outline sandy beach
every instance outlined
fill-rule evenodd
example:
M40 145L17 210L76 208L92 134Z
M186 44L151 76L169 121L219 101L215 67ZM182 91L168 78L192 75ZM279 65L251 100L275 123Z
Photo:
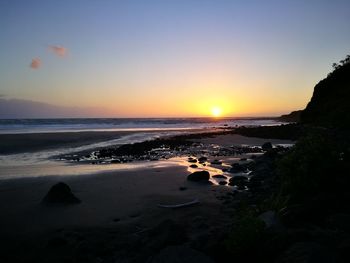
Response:
M110 242L117 246L131 242L134 246L141 234L170 222L181 225L186 229L188 237L198 243L198 237L212 232L219 227L218 238L225 225L229 226L233 210L232 205L234 201L232 187L218 184L221 179L210 178L215 184L191 182L186 179L191 172L205 170L209 171L211 176L222 173L222 169L227 167L233 162L239 162L240 158L252 156L249 153L236 156L210 156L206 153L207 159L206 163L198 164L198 168L191 168L186 156L167 160L159 160L152 162L137 162L128 164L129 168L120 164L115 164L113 169L103 169L103 165L89 166L99 168L92 172L73 176L69 175L32 177L0 180L0 208L2 212L0 219L0 234L3 253L8 257L18 257L14 253L15 249L22 251L18 259L23 260L33 258L32 252L47 246L56 240L64 240L64 247L71 246L72 250L64 250L59 256L51 251L42 262L51 262L53 258L60 259L72 256L71 253L81 253L76 251L83 241L76 239L76 235L85 240L96 239L96 230L101 239L106 239L111 232L116 233L129 241L121 242L121 240ZM261 146L267 139L250 138L234 134L226 134L208 138L194 139L203 149L236 145ZM58 182L63 182L69 185L74 195L82 201L79 205L57 205L49 206L42 203L43 198L51 187ZM200 202L196 205L179 209L160 208L159 205L171 205L189 202L196 199ZM120 249L126 253L125 257L140 262L137 255L150 255L151 252L140 251L135 257L130 255L129 249ZM92 140L106 139L121 134L109 133L98 135L93 133ZM275 144L288 144L293 142L281 140L268 140ZM226 206L221 203L228 198L232 200L231 205ZM219 165L210 165L217 158L224 162ZM76 135L65 135L63 140L68 141ZM79 169L79 164L73 166L72 171ZM97 251L100 247L91 250ZM96 257L90 255L89 259Z

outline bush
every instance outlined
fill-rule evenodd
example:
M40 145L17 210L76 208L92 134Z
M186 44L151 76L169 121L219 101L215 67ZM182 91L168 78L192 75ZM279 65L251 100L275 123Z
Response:
M348 181L345 171L346 160L344 160L344 147L339 147L335 141L330 135L319 133L312 133L299 140L292 150L281 159L277 165L277 173L280 177L281 194L289 195L293 198L300 198L324 191L331 191L339 186L340 181Z
M235 221L234 227L230 233L225 243L226 248L229 253L238 257L242 256L249 257L248 253L256 248L259 244L262 238L264 233L265 223L255 215L255 212L249 209L242 209L238 218L236 223Z

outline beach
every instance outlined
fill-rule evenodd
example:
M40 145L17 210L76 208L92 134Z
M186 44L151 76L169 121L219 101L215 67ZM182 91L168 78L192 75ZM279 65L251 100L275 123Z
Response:
M224 131L216 131L211 135L179 135L181 140L189 136L193 145L174 149L168 153L171 158L160 158L159 152L155 151L157 159L139 160L139 157L124 163L103 163L95 164L63 160L59 161L39 162L34 169L32 165L24 166L19 165L4 169L2 173L23 173L19 176L0 180L1 241L4 259L28 260L33 258L33 253L43 248L50 252L42 254L42 262L51 262L57 259L61 260L71 257L77 259L84 255L79 249L86 245L91 252L85 260L91 263L98 258L95 254L107 244L113 247L113 259L121 258L127 262L145 262L138 257L149 257L174 238L170 236L166 241L160 241L155 237L149 237L149 232L156 231L158 227L164 227L163 231L173 231L178 227L183 228L186 233L186 238L193 246L207 235L217 232L212 238L220 238L230 226L234 205L247 195L246 191L237 190L237 186L221 185L224 180L226 185L232 176L246 173L240 172L232 173L226 172L233 163L247 164L262 155L261 150L253 153L269 140L273 145L292 145L293 141L281 140L270 140L246 137L236 134L228 134ZM86 137L89 143L98 140L109 140L122 135L118 133L76 133L48 134L43 138L42 134L33 135L21 134L13 137L25 139L30 150L37 140L44 140L59 137L61 141L69 143L78 136L83 142ZM45 205L42 201L50 188L58 182L65 182L71 189L73 194L81 200L81 204L67 205ZM188 175L197 171L209 171L210 180L204 183L188 181ZM139 244L140 239L152 244L145 250L138 248L136 254L124 246ZM184 204L195 200L194 205L177 209L165 208L161 206ZM189 158L197 159L195 167ZM198 163L199 158L205 156L205 161ZM49 171L40 175L39 171ZM14 251L22 251L18 256ZM90 151L98 151L99 147ZM160 149L162 157L164 150ZM101 244L96 246L98 240Z

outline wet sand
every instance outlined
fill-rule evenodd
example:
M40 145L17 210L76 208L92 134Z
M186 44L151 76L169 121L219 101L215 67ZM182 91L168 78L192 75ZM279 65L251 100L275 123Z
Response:
M31 152L43 150L52 149L60 147L76 147L88 144L109 140L117 139L124 135L130 134L132 132L92 132L73 132L51 133L35 133L13 134L0 134L0 154L11 154L25 152Z
M231 217L234 212L232 205L236 197L232 197L232 187L191 182L187 180L187 176L196 169L201 171L204 167L193 169L189 168L190 163L178 165L166 160L159 160L152 166L141 166L135 169L125 169L73 176L48 176L44 177L0 180L0 247L6 257L17 257L21 260L32 259L36 257L31 254L39 251L42 256L47 258L42 262L50 262L54 259L60 260L65 257L80 257L86 252L79 252L78 247L85 244L83 240L77 240L71 236L79 236L89 240L90 250L94 251L103 248L111 234L116 240L118 246L127 246L129 238L132 245L138 244L141 234L160 226L167 220L185 226L189 239L202 240L201 235L207 235L218 230L226 232L225 228L231 224ZM64 206L51 206L43 205L41 201L52 185L61 181L67 183L71 188L73 193L82 201L80 204ZM232 134L228 134L198 140L205 145L216 144L223 146L238 144L258 145L268 140L264 139L249 138ZM178 209L161 208L157 204L177 204L191 201L198 198L200 204L191 207ZM57 250L53 251L46 247L52 243L56 244L56 236L63 237L65 244L64 250ZM133 256L129 248L119 248L115 251L131 253L123 256L127 258L142 255L150 255L153 248ZM164 245L162 241L147 236L143 242L158 242ZM227 197L233 198L229 206L223 205L222 200ZM273 143L289 143L289 141L272 140ZM96 240L101 242L101 246L94 245ZM218 155L209 159L220 159ZM231 162L229 155L224 157ZM95 237L97 231L99 237ZM157 235L161 234L161 229Z
M167 130L147 129L145 130L110 131L100 131L58 132L36 133L6 134L0 134L0 155L21 153L26 152L35 152L39 151L65 147L70 148L82 146L95 143L113 140L129 135L136 134L160 134L187 133L190 131L183 129L171 129ZM197 132L208 131L208 129L191 129L190 132Z

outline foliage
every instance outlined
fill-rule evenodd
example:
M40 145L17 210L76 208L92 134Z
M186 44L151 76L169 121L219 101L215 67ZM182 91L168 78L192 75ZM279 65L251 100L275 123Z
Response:
M285 195L290 195L294 198L300 198L323 191L330 191L336 187L338 187L339 182L345 179L345 160L343 158L344 153L347 149L345 145L339 146L335 140L328 134L320 132L318 133L312 133L300 139L290 152L283 157L277 164L277 173L280 177L281 193Z
M315 86L312 98L305 109L301 112L300 119L301 123L317 126L320 126L330 128L350 129L350 88L349 90L350 82L350 56L347 56L347 58L341 61L339 65L335 63L333 72L330 73L327 78L323 79Z
M248 208L244 209L240 209L240 212L238 216L237 222L235 222L234 227L230 233L228 237L225 242L226 249L232 254L236 256L241 256L246 255L246 253L255 248L259 243L264 233L265 223L260 219L256 216L256 212L251 209Z

